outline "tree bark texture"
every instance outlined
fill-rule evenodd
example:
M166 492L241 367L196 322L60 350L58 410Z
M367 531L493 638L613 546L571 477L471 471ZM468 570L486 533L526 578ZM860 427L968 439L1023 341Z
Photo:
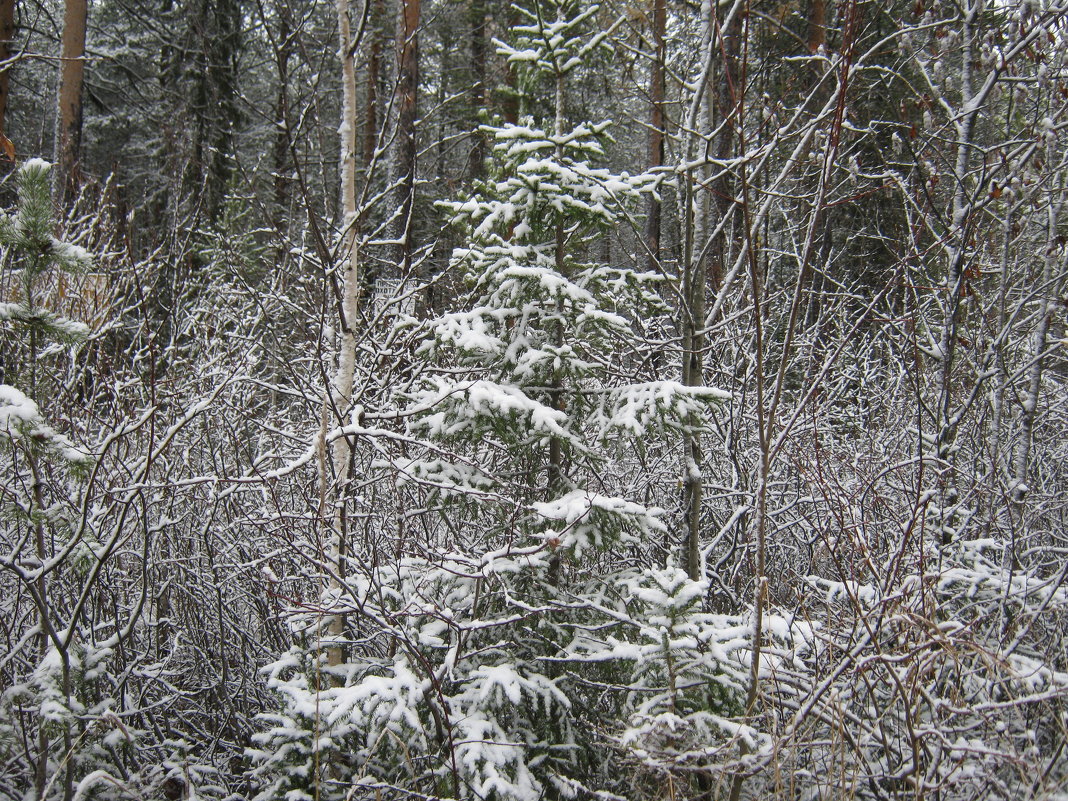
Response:
M55 154L54 193L57 204L62 208L72 200L78 189L79 179L78 173L81 144L83 111L82 104L87 16L88 12L87 0L66 0L62 41L62 55L55 143Z
M651 111L648 147L648 167L651 172L664 164L664 140L665 60L666 0L654 0L653 7L652 33L654 52L650 78L650 95ZM647 270L659 271L661 228L661 200L651 193L647 201L646 243L648 249Z
M400 32L398 46L398 80L397 93L398 119L396 163L396 199L398 219L396 241L396 268L401 276L409 275L412 264L413 245L412 236L412 223L416 181L417 157L416 123L419 75L418 70L418 31L421 7L420 0L401 0Z
M9 100L11 64L8 63L14 54L14 37L15 33L14 16L16 0L0 0L0 135L4 135L6 130L6 112Z

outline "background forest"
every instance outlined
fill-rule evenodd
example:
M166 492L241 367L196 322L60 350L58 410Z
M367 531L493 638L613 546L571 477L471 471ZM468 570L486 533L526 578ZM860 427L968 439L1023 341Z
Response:
M0 673L0 800L347 801L394 799L1068 799L1068 333L1068 90L1067 5L1059 0L602 0L92 0L0 0Z

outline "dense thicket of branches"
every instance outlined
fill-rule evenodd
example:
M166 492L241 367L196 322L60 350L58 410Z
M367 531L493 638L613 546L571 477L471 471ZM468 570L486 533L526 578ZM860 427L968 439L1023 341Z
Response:
M93 0L23 0L0 3L0 585L0 800L19 799L684 799L1056 799L1068 788L1068 331L1068 6L1059 0L775 1L383 0Z

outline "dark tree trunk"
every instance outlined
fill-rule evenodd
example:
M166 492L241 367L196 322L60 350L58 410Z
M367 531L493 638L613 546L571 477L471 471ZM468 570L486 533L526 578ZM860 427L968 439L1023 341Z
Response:
M14 51L14 16L16 0L0 0L0 136L5 134L6 111L9 97L10 75L11 65L6 63L12 58ZM0 161L4 157L0 155Z
M14 54L14 39L15 35L14 16L16 0L0 0L0 180L8 175L14 167L15 155L15 146L6 135L6 112L9 100L11 64L8 63ZM10 198L6 193L0 197L6 205L10 202Z
M281 234L285 233L289 195L290 146L288 117L289 113L288 103L289 63L292 53L292 22L287 1L277 2L278 34L278 42L275 54L278 83L276 91L275 120L277 126L273 145L274 193L274 225Z
M816 53L824 43L826 38L826 0L810 0L808 23L808 48L811 53Z
M485 0L471 0L469 9L471 62L472 92L472 102L475 113L488 108L487 100L486 33L486 7ZM470 179L477 179L483 174L487 148L485 138L481 131L476 130L473 137L472 147L469 159L468 175Z
M502 92L501 103L503 118L506 123L514 125L518 123L520 104L520 95L516 79L516 71L512 63L507 63L504 77L505 83ZM504 13L508 30L517 25L519 20L517 12L511 3L505 2L505 8Z
M395 181L398 222L396 228L396 268L401 276L408 275L412 265L413 243L412 239L417 162L416 122L418 87L418 30L420 19L420 0L401 0L401 10L398 62L398 86L397 93L398 121Z
M666 23L666 0L654 0L653 11L653 30L654 57L650 79L650 91L651 113L648 147L648 167L650 172L663 164L664 156L665 35ZM661 214L661 201L651 194L648 199L645 235L648 252L647 270L658 271L660 266Z
M732 24L724 33L724 58L716 90L716 107L720 116L725 119L734 114L738 102L739 80L739 58L742 41L740 16L736 15ZM717 295L721 288L725 271L725 263L730 256L728 247L729 235L726 226L712 244L709 273L710 289ZM712 182L710 189L716 214L713 227L729 213L733 204L733 188L730 175L724 172ZM716 158L725 161L731 157L735 141L735 121L722 127L716 142Z
M381 17L383 16L382 0L375 0L372 16L368 62L366 104L363 135L363 157L365 169L369 170L373 162L378 140L378 118L379 84L381 77L381 52L382 42L380 32Z

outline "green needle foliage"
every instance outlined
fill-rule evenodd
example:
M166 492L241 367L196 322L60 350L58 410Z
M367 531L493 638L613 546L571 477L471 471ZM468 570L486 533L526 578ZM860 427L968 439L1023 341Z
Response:
M40 305L40 283L51 273L80 273L91 268L92 259L85 249L58 239L54 234L56 226L50 196L49 163L34 158L21 166L17 174L18 208L14 214L0 216L0 246L17 279L21 297L13 302L0 302L0 323L15 334L25 356L7 369L3 379L17 381L23 388L6 383L0 384L0 428L10 439L34 454L52 453L77 472L87 466L89 459L47 424L38 405L39 387L37 363L49 342L70 345L83 341L90 331L85 324L60 316Z

